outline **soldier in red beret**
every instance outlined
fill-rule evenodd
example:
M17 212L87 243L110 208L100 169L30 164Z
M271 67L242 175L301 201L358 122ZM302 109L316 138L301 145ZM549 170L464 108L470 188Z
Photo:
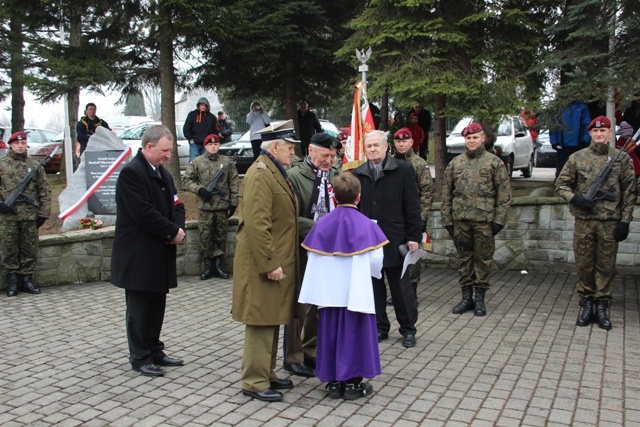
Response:
M0 227L0 250L2 262L7 279L7 297L16 296L20 290L32 294L37 294L41 292L39 288L33 281L33 274L36 266L38 246L38 229L50 215L51 203L51 192L44 169L39 162L28 157L27 152L27 135L21 131L12 134L8 142L10 149L4 157L0 158ZM29 178L24 188L15 201L10 201L13 191L26 180L28 175L35 170L35 174Z

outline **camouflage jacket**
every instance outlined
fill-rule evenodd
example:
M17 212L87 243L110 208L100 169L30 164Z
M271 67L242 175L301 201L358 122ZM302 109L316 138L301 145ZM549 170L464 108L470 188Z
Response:
M595 201L596 214L579 208L570 203L569 207L570 211L574 217L582 219L601 220L617 220L628 223L632 221L632 216L637 194L635 175L632 160L627 154L623 154L615 163L611 171L603 185L602 190L615 193L617 197L615 201L609 201L601 199ZM558 195L568 201L576 194L581 195L585 194L599 173L603 169L609 158L613 158L619 150L607 145L591 142L590 146L571 155L557 178L555 190Z
M202 155L195 158L192 163L187 168L182 179L185 189L198 195L199 188L206 188L220 169L228 165L220 178L218 182L217 187L226 191L226 195L215 194L209 203L197 196L197 206L199 210L214 211L227 210L231 205L238 206L239 176L235 166L228 157L217 154L212 154L207 152Z
M464 153L454 158L445 169L442 199L442 226L453 225L453 221L495 222L505 226L507 214L511 204L511 188L506 169L502 161L496 156L487 152L483 145L472 151L467 149Z
M429 167L426 161L414 153L411 148L407 153L404 154L397 152L393 155L397 159L404 160L410 162L414 169L416 177L416 183L418 187L420 197L421 217L422 221L427 221L429 217L431 206L433 199L433 181Z
M29 158L26 154L18 154L9 148L5 157L0 158L0 199L4 201L19 184L28 173L35 168L37 171L26 187L22 194L34 200L34 204L26 202L16 202L13 206L17 214L11 214L1 215L3 220L26 221L36 220L37 217L49 218L51 207L51 190L44 169L37 160Z

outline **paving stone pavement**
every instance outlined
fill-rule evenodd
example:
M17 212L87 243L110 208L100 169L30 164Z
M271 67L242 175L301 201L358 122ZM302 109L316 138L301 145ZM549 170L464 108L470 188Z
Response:
M640 426L640 336L638 276L617 277L611 316L614 328L608 332L595 327L575 328L578 306L574 274L497 272L492 275L493 288L487 294L488 316L480 318L471 313L452 315L451 308L460 298L454 270L425 270L419 289L418 345L410 349L402 348L397 331L380 345L383 373L372 381L375 391L371 397L351 402L330 399L319 380L294 377L295 389L285 392L284 402L267 404L243 396L240 391L240 364L243 342L243 325L230 320L231 280L200 281L197 277L180 277L180 286L169 294L162 338L170 355L185 358L186 366L168 369L165 378L146 378L134 372L129 366L124 324L124 292L105 282L45 288L40 296L22 294L14 298L0 297L0 426L233 426L312 426L415 426L544 426L549 425ZM289 373L279 370L279 377L290 378Z

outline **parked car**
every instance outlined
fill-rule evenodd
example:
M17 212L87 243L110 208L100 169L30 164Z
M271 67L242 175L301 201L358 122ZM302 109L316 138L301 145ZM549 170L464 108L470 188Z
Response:
M139 124L154 121L150 118L145 116L116 116L112 117L105 117L103 118L109 125L112 131L116 132L116 134L123 130L127 129L131 127Z
M131 127L131 128L121 131L118 135L125 145L132 148L132 155L133 157L141 146L141 139L143 134L150 126L160 124L160 122L146 122ZM183 122L176 122L176 130L178 151L180 164L180 169L186 169L189 163L189 143L185 138L183 132Z
M534 166L534 148L532 139L530 134L523 119L518 116L510 116L502 119L498 127L497 136L494 146L496 153L503 161L507 169L508 175L511 176L514 170L521 170L524 177L531 178ZM446 140L447 154L446 153L447 161L464 152L465 148L464 142L464 138L461 134L463 129L472 122L472 117L466 117L458 122Z
M237 153L236 167L239 174L245 174L248 169L254 161L253 151L250 140L250 132L246 131L238 140L222 144L219 153L233 158ZM319 120L324 131L336 137L340 130L332 123L326 120ZM283 121L272 121L274 125Z
M8 128L0 126L0 156L2 156L6 155L6 152L8 148L8 146L6 142L9 138L9 132Z
M549 134L548 130L542 130L538 135L537 145L535 157L535 167L556 167L556 158L557 152L552 147L550 141Z
M28 145L28 149L35 149L39 145L50 141L59 133L52 130L28 127L23 130L27 134ZM0 126L0 156L6 155L6 150L9 148L7 142L12 133L8 127Z

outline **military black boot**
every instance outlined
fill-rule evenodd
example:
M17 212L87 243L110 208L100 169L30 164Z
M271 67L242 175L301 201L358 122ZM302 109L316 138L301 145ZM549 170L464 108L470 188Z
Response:
M23 277L23 281L22 290L30 294L40 294L41 292L40 288L33 282L32 277L31 275L24 275Z
M589 326L591 323L593 316L593 301L591 298L583 297L580 301L581 310L578 318L575 325L582 327Z
M608 301L606 300L596 300L596 317L598 324L601 329L609 330L612 329L612 325L608 317L607 313Z
M17 296L18 292L18 277L16 273L10 273L6 276L7 278L7 288L6 295L9 297Z
M206 280L212 277L213 277L212 270L212 259L210 258L205 258L204 260L204 264L202 273L200 277L201 280Z
M474 309L473 290L472 286L463 286L462 289L462 298L460 302L453 308L452 312L455 314L461 314Z
M486 310L484 298L485 298L486 288L481 288L477 287L479 288L475 288L475 308L474 312L476 316L486 316Z
M218 257L214 258L214 276L216 276L224 279L228 279L229 277L228 273L226 273L223 269L222 261L222 257Z

